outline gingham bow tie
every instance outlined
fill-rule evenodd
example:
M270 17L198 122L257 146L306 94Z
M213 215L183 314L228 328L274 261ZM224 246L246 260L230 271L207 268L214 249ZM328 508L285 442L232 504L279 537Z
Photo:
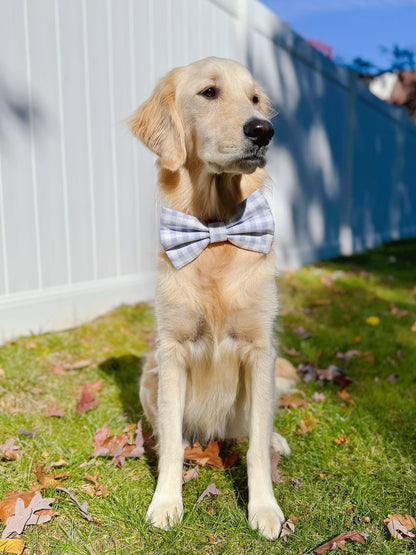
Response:
M179 269L192 261L199 256L209 243L214 243L227 241L241 248L262 253L270 253L274 232L274 222L270 207L260 188L240 204L236 215L224 223L220 222L211 223L206 225L193 216L163 207L160 222L160 233L162 246L175 268Z

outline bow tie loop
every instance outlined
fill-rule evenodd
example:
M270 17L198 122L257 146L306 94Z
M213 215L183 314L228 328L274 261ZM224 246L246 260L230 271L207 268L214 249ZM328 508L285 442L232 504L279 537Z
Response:
M227 241L240 248L263 253L270 252L274 234L274 223L270 206L261 190L257 190L241 203L236 214L226 222L216 222L205 225L193 216L163 207L160 222L160 234L162 246L175 268L179 269L197 258L209 244Z

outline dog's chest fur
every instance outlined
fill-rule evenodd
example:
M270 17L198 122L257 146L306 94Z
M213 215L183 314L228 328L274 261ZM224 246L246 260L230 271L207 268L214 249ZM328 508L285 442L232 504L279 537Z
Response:
M161 267L156 313L160 338L178 350L187 362L188 377L184 417L184 433L190 437L208 438L224 436L239 403L246 404L244 382L250 377L245 375L245 363L253 348L263 348L270 344L273 323L277 308L277 301L273 253L266 255L241 249L227 243L210 246L192 263L178 271L173 268L165 255L161 255Z

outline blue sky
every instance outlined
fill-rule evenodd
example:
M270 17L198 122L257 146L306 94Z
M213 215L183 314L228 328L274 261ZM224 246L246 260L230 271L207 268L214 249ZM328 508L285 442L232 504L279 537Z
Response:
M307 38L318 39L333 47L335 56L341 57L345 62L350 63L357 56L384 67L389 64L390 59L380 52L380 46L391 48L396 44L401 48L409 48L416 52L416 0L261 0L285 22L289 22L292 29Z

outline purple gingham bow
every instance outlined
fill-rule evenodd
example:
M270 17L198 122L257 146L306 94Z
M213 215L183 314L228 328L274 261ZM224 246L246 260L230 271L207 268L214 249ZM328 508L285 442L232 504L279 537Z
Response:
M228 241L238 247L249 250L264 253L270 252L274 233L274 223L272 213L269 205L260 188L252 194L240 204L237 213L225 223L219 222L205 224L199 221L196 217L163 207L160 222L160 233L162 246L175 268L179 269L197 258L209 243Z

